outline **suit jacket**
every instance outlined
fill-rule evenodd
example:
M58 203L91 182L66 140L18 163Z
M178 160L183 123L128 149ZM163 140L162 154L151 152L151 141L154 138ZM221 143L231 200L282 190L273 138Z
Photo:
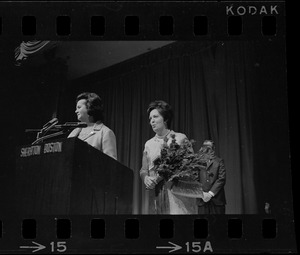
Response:
M92 146L111 157L117 160L117 156L116 139L114 132L102 123L100 122L96 122L94 127L91 133L87 134L85 137L81 137L81 140L85 141ZM76 128L70 133L68 137L77 137L81 131L83 129L81 128Z
M201 169L199 172L199 180L202 185L203 191L206 192L210 191L214 193L215 194L210 201L216 205L225 205L226 203L225 193L224 188L226 181L226 171L224 161L223 159L216 157L215 156L208 164L206 169ZM201 199L197 199L198 205L200 206L205 204L205 202Z

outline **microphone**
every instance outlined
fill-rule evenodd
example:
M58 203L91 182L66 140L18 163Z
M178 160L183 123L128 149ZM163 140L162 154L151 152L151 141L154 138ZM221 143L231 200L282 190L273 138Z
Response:
M82 128L87 127L87 123L83 122L66 122L65 124L55 125L54 128L57 129L63 129L78 128Z
M44 125L43 124L43 129L50 125L54 123L57 124L58 123L58 119L56 118L54 118L52 119Z
M39 141L38 140L41 136L45 136L49 131L51 129L58 123L58 119L56 118L51 119L48 123L46 123L40 131L40 132L37 133L37 140L35 141Z

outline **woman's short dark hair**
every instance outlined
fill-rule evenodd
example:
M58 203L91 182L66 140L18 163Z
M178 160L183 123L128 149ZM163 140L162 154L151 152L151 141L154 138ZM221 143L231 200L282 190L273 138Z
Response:
M149 115L152 110L157 109L161 116L162 116L164 120L167 124L167 128L170 128L173 118L173 112L172 108L169 104L164 101L160 100L157 100L150 103L147 110L147 114Z
M88 92L83 92L85 93L82 93L77 96L76 103L80 100L84 99L86 100L86 104L87 110L88 115L92 116L95 122L99 121L103 121L103 106L102 99L97 94Z

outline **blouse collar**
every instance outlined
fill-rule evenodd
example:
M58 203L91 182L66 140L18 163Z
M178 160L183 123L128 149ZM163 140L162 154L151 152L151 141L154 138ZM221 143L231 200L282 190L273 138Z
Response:
M160 141L166 138L166 137L169 138L169 135L175 132L173 130L169 130L166 134L162 136L158 136L157 133L154 137L155 142L156 141Z

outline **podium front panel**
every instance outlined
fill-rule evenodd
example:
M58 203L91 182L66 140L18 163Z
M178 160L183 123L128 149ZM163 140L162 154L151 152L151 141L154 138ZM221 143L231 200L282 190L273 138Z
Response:
M133 176L133 171L112 158L101 152L77 138L71 138L67 139L62 139L33 146L27 145L17 148L16 175L15 187L16 193L16 208L17 212L27 215L60 215L71 214L75 215L80 214L132 214L132 208Z

